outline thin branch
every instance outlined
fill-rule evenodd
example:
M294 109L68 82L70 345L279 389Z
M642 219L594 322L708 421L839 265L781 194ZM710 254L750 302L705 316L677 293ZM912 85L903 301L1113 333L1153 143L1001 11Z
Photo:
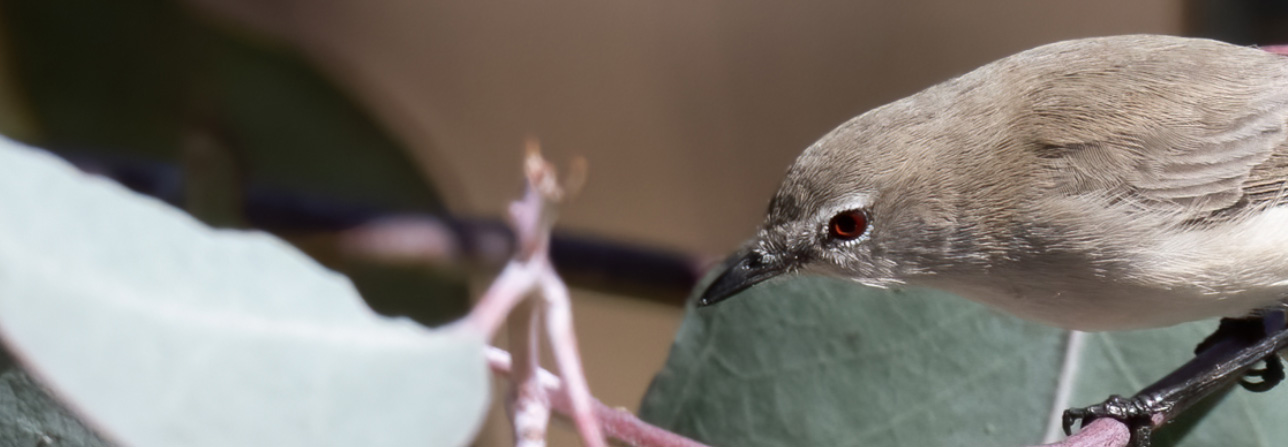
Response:
M1126 447L1130 440L1130 430L1123 422L1110 418L1102 418L1094 421L1078 432L1062 441L1049 444L1045 444L1041 447Z
M573 421L596 421L592 405L594 400L590 393L588 385L584 376L578 346L572 325L571 300L566 286L552 268L547 265L540 284L545 300L545 316L547 332L555 359L564 380L568 385L562 395L568 397ZM577 427L580 435L585 439L602 439L603 435L598 424L578 423Z
M533 266L525 263L511 261L502 271L483 295L479 302L467 317L466 322L479 332L490 337L495 334L501 323L519 302L524 299L535 286L538 280Z
M544 447L550 412L549 391L541 384L539 360L536 356L538 349L538 330L540 326L540 314L534 311L534 303L527 301L518 305L508 319L510 332L511 345L515 347L515 353L512 364L513 373L511 377L512 387L508 401L514 438L516 447Z
M654 426L639 419L629 412L619 408L611 408L597 400L592 399L592 409L608 436L634 447L707 447L706 445ZM539 382L546 390L547 395L551 396L550 402L553 410L566 416L571 414L571 408L562 391L562 381L555 375L543 369L538 369ZM509 353L499 348L489 347L487 354L489 365L495 374L511 377L511 357Z
M513 378L515 385L509 408L518 447L545 447L545 432L551 400L565 401L585 447L604 447L604 439L583 372L572 324L571 300L566 286L551 265L549 257L550 238L559 203L569 191L579 188L584 179L584 163L576 164L567 187L557 184L555 169L541 157L534 142L529 142L525 168L528 186L523 197L510 205L509 212L517 247L513 257L465 320L462 327L493 337L501 322L509 316L512 344L518 349L520 364ZM538 326L543 324L565 385L552 395L537 382ZM519 306L531 294L540 300L526 306ZM518 305L521 311L511 315Z
M1282 44L1278 45L1261 46L1260 49L1279 55L1288 56L1288 45Z

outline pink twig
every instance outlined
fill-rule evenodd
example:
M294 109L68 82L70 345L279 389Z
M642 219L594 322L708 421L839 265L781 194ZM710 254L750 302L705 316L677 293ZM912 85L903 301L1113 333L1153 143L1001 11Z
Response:
M1130 430L1123 422L1110 418L1101 418L1092 422L1078 432L1062 441L1044 445L1039 447L1126 447L1130 439Z
M1284 45L1279 45L1261 46L1260 49L1279 55L1288 56L1288 45Z
M533 303L527 302L516 305L516 311L510 315L510 338L516 354L513 359L511 380L513 384L508 402L516 447L544 447L550 411L549 391L541 384L539 360L536 356L538 349L538 340L539 314L532 309Z
M547 264L545 274L541 279L541 289L545 298L547 331L556 363L564 380L568 385L562 394L568 398L570 405L570 414L574 421L596 421L593 409L593 399L584 376L577 342L572 327L571 301L566 286L552 268ZM583 439L602 439L603 435L598 424L577 423L577 429Z
M463 323L463 327L493 337L501 322L508 316L512 327L511 340L516 350L519 363L514 375L515 386L510 405L511 419L515 426L516 447L543 447L551 400L568 401L569 413L586 447L604 447L604 439L582 368L572 324L571 302L566 286L551 265L548 253L550 236L557 212L557 206L567 192L579 188L584 172L574 171L564 188L557 183L554 167L542 159L534 142L529 142L525 168L528 185L524 197L509 206L511 222L517 239L518 250ZM538 382L538 347L536 326L543 323L556 361L567 385L551 395ZM526 297L535 293L540 299L536 304L520 307L520 312L510 315Z
M466 319L466 323L479 332L491 336L495 334L500 324L517 304L535 287L538 279L533 265L512 261L507 265L485 293Z
M594 414L602 424L607 435L634 447L706 447L706 445L654 426L639 419L629 412L622 409L611 408L592 398L591 401ZM542 369L538 369L538 381L545 389L550 398L551 407L557 412L567 415L571 413L571 405L561 390L563 385L561 380L553 374ZM500 375L511 376L511 356L506 351L490 346L487 355L491 370Z

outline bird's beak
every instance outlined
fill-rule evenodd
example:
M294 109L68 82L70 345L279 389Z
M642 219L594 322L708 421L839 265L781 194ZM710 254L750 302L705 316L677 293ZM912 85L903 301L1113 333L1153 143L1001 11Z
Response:
M784 273L787 269L783 266L773 262L768 262L757 252L750 250L743 250L730 256L723 264L725 270L710 284L702 294L698 302L698 306L709 306L726 299L754 285Z

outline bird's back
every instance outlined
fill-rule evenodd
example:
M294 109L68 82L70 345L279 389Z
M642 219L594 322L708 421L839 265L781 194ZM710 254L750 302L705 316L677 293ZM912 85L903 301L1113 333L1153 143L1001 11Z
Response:
M1288 129L1288 58L1258 50L1209 40L1158 36L1120 36L1057 43L1016 55L1003 64L1025 79L1017 83L1016 120L1010 127L1027 133L1029 150L1042 161L1061 191L1073 194L1096 193L1143 203L1150 212L1166 209L1178 212L1181 219L1193 223L1284 203Z

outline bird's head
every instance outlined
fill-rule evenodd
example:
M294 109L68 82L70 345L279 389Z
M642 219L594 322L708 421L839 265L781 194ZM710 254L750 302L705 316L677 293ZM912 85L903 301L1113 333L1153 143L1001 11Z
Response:
M723 273L701 294L700 305L711 305L763 281L798 272L838 277L881 288L901 284L910 276L924 271L953 231L946 198L953 176L949 173L927 167L941 165L945 160L928 160L942 153L924 144L912 145L904 139L916 137L905 126L895 130L881 125L881 114L868 114L842 126L806 150L793 165L771 201L765 219L755 236L725 262Z

